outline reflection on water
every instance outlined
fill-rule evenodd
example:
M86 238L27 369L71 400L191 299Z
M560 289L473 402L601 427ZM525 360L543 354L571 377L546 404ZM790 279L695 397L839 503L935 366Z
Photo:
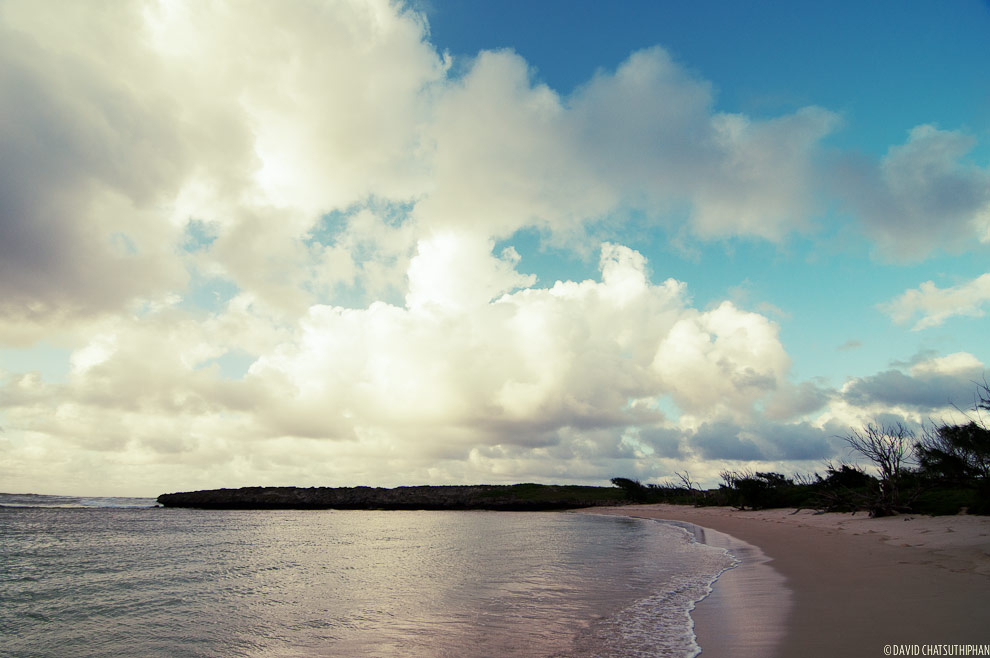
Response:
M553 513L264 511L210 511L159 509L7 509L0 509L0 554L5 562L0 581L5 600L0 612L0 627L9 656L356 656L563 656L622 655L623 624L636 617L647 620L646 635L660 629L681 647L679 656L690 652L690 631L683 614L663 615L687 607L676 592L695 597L728 562L723 552L691 544L682 530L631 519Z

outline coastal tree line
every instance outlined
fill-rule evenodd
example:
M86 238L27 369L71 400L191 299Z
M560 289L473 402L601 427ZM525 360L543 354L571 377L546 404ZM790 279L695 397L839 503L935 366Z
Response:
M842 437L853 455L868 463L873 473L854 463L826 463L823 474L798 474L788 478L781 473L744 470L723 470L719 489L703 490L696 486L689 473L677 473L678 483L645 484L628 478L613 478L612 483L623 490L627 499L634 502L663 502L681 504L731 506L741 509L761 509L779 507L811 508L826 511L867 511L872 516L885 516L897 513L954 514L964 511L973 514L990 514L990 428L986 419L990 411L990 386L985 382L978 387L975 404L966 414L963 423L930 422L923 427L920 436L901 423L871 423Z

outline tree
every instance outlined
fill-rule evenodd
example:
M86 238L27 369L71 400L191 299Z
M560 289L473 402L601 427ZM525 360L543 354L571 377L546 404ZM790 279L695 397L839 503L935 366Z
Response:
M642 502L647 499L648 489L641 484L638 480L634 480L622 477L616 477L611 479L611 483L615 486L623 489L630 500L637 502Z
M686 470L682 473L675 471L674 473L681 482L681 488L685 490L689 499L697 505L706 497L705 493L692 478L688 470Z
M974 410L978 415L981 410L990 412L990 384L984 378L984 382L978 386L977 397L977 401ZM981 425L986 429L986 424L981 420Z
M814 499L820 509L827 511L853 511L870 507L875 497L872 493L878 490L876 478L864 472L860 467L843 463L837 466L830 462L826 462L826 478L816 474L816 480L812 485L814 492Z
M724 482L720 487L730 504L741 510L748 507L754 510L778 507L788 505L789 494L794 488L794 482L781 474L772 472L754 472L746 470L741 472L725 470L721 472L720 476Z
M915 436L913 432L900 423L888 425L870 423L861 430L855 430L842 438L852 451L871 461L878 470L880 479L879 486L879 496L870 510L872 516L885 516L894 513L902 504L899 488L899 482L904 471L911 460Z
M695 484L688 470L685 470L683 474L674 470L674 473L678 478L684 488L691 492L695 490Z
M922 439L916 444L915 449L922 472L927 476L949 481L956 484L961 484L977 479L990 477L990 430L972 421L964 425L950 425L944 424L925 429Z
M923 437L914 447L922 472L929 477L948 481L957 484L964 484L977 479L990 480L990 430L983 415L983 411L990 411L990 386L985 381L978 389L975 403L971 411L976 417L964 411L970 422L964 424L950 425L946 423L933 424L931 428L926 427Z

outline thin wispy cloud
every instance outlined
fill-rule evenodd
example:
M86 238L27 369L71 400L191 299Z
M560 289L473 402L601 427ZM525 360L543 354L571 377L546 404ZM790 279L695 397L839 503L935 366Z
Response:
M926 281L916 289L908 290L899 296L880 305L880 309L889 315L891 319L900 324L906 324L915 319L912 330L917 331L942 325L947 320L955 316L984 317L987 309L990 305L990 272L972 280L950 287L940 288L932 281Z

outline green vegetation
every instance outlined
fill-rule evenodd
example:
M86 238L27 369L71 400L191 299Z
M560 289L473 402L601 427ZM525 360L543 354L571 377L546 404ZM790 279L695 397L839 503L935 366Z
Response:
M782 474L771 472L741 473L728 471L720 474L725 484L720 488L723 496L729 504L740 509L760 509L790 506L798 487L792 479L785 478Z
M819 475L787 477L776 472L725 471L721 473L722 483L717 490L701 490L692 485L656 484L645 484L625 478L615 478L611 481L622 491L627 502L685 504L699 506L731 506L740 509L763 509L785 507L810 508L832 511L852 511L863 508L871 490L877 486L878 480L853 466L843 464L839 468L828 465L825 478Z
M479 499L502 498L528 504L543 504L574 508L599 505L613 505L626 502L622 492L613 488L593 486L571 485L547 485L532 483L523 483L485 491L478 494Z
M872 517L907 512L937 515L954 514L964 510L972 514L990 514L990 432L984 415L990 412L990 387L985 383L978 388L977 400L965 424L932 423L918 441L913 432L901 424L870 424L843 437L852 452L871 462L878 473L871 476L856 465L826 463L825 475L797 475L791 478L775 472L725 471L721 473L722 483L717 490L703 491L695 487L687 473L676 473L682 484L645 484L626 478L613 478L612 482L629 502L732 506L741 509L759 509L785 507L810 508L825 511L867 511Z
M562 509L621 504L625 500L621 490L608 487L565 485L518 484L512 485L409 486L392 488L350 487L248 487L162 494L157 501L165 507L189 507L207 509L325 509L398 510L513 510L518 511Z

